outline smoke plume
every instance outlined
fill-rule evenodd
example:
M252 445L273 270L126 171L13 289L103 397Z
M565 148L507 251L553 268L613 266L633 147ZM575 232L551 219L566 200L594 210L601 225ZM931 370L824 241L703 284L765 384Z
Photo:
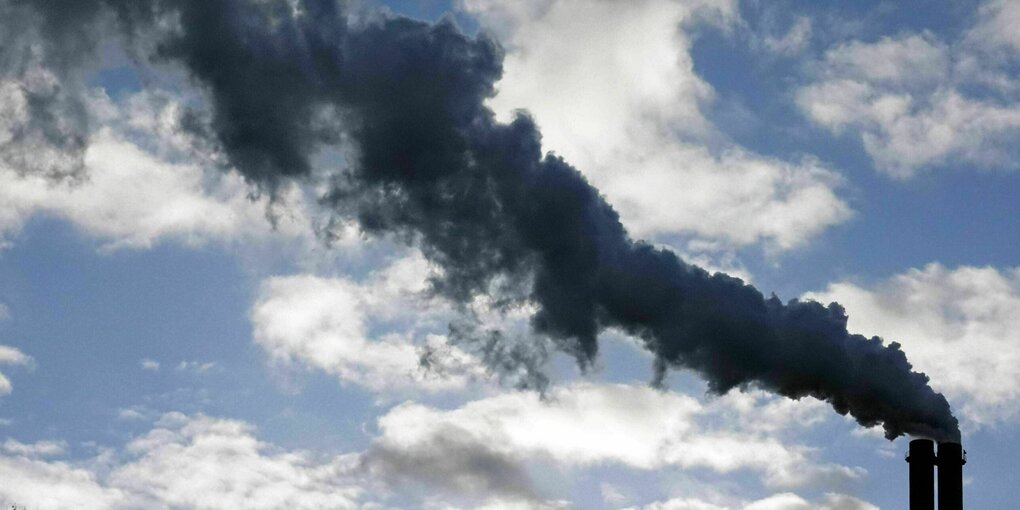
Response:
M207 94L211 117L204 131L211 134L233 164L254 185L271 193L282 181L309 176L315 151L341 142L354 147L348 163L334 172L331 191L322 199L340 215L356 218L367 232L396 235L416 244L441 271L434 284L436 291L459 304L499 287L507 297L535 305L532 328L587 367L597 355L599 332L615 327L639 338L656 357L658 381L670 367L693 370L706 379L712 391L720 393L751 384L792 398L813 397L829 402L838 413L851 415L864 426L882 425L888 438L906 434L956 440L959 428L945 398L931 389L926 375L915 372L898 344L848 333L846 312L840 305L794 300L783 303L732 277L687 264L671 251L631 239L614 210L569 162L542 152L540 132L523 111L507 124L497 122L485 104L501 74L502 50L488 35L466 36L449 19L434 24L383 14L354 14L330 0L196 0L131 2L129 8L98 0L132 38L143 37L149 25L172 26L155 42L154 61L181 65ZM56 1L30 2L43 17L54 15Z

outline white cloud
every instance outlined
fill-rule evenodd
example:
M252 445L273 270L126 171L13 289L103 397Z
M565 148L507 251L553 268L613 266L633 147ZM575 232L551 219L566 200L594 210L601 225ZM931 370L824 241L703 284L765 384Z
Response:
M876 506L854 497L842 494L832 493L826 493L820 501L810 502L796 494L785 492L744 504L725 505L721 506L693 498L676 498L665 501L651 503L642 507L643 510L729 510L733 508L741 508L745 510L879 510Z
M133 421L152 420L159 415L154 413L152 410L144 406L137 405L132 407L118 409L116 418L127 421Z
M900 342L915 368L928 374L935 389L945 393L956 412L962 415L964 429L1016 419L1020 399L1020 269L1003 269L963 266L952 269L934 263L869 285L846 281L830 284L825 290L807 296L822 301L839 301L849 312L849 328L853 331Z
M498 34L508 49L503 76L491 105L503 119L521 107L532 112L543 133L543 145L579 168L608 198L636 237L665 238L676 234L692 240L697 247L725 248L760 243L783 250L799 246L829 226L845 221L852 211L835 193L841 182L836 174L812 158L789 162L766 158L732 146L723 139L701 110L713 100L714 92L694 71L688 26L705 19L729 27L737 15L734 1L683 2L667 0L645 0L627 3L562 0L515 2L496 0L462 0L462 6Z
M744 510L878 510L878 507L859 499L847 495L830 493L826 494L821 501L812 503L795 494L789 493L781 493L751 503L744 507Z
M345 278L325 278L309 275L270 278L263 282L258 298L251 312L255 340L269 355L273 361L285 364L297 363L328 372L345 381L377 391L394 391L414 388L436 391L461 388L474 377L484 376L484 370L466 354L447 344L440 332L446 332L451 310L424 294L429 267L420 255L401 259L359 282ZM427 345L445 353L427 373L419 366L421 357L420 345Z
M1015 53L1020 52L1020 34L1015 28L1020 25L1020 4L1012 0L991 0L985 2L979 10L979 21L970 31L967 36L971 43L990 49L996 49Z
M810 42L812 31L812 24L810 18L803 16L799 16L795 21L788 31L782 37L768 36L764 37L764 45L770 52L782 55L786 55L790 56L799 54L803 52Z
M66 451L67 445L66 441L54 441L46 440L28 444L20 442L9 437L4 443L0 444L0 448L8 454L29 457L44 457L60 455Z
M307 452L278 450L254 437L252 427L244 422L172 413L163 417L154 430L130 443L126 449L136 458L116 468L110 475L110 484L130 493L139 501L150 501L160 506L202 509L235 508L267 509L282 508L316 509L321 508L355 508L363 491L347 479L354 467L352 457L343 456L322 460Z
M31 365L33 361L31 357L17 349L6 345L0 345L0 365ZM10 394L12 390L12 385L9 379L2 373L0 373L0 396Z
M0 345L0 364L4 364L25 365L31 362L32 358L26 355L19 350L10 346Z
M7 320L11 318L9 307L4 303L0 303L0 322Z
M988 54L990 45L1003 43L999 36L1016 30L1002 30L1003 17L1015 16L1016 9L993 1L982 9L983 19L955 44L946 44L928 33L886 37L874 42L851 41L832 48L815 68L814 80L796 92L796 103L810 119L836 133L849 131L860 136L865 149L878 169L898 178L908 178L927 167L950 164L957 164L987 168L1017 169L1014 139L1020 132L1020 88L1016 87L1014 77ZM973 95L967 90L991 88L991 94Z
M359 508L364 492L356 480L357 455L322 457L303 451L286 451L257 439L251 426L241 421L171 413L163 416L152 430L130 442L124 451L78 466L68 462L34 459L28 457L51 454L55 448L42 443L27 445L8 440L2 449L14 456L0 456L0 501L13 501L33 509L56 510L67 508L101 509L168 508L208 509L235 508L268 509L284 508L307 509L336 509Z
M118 489L102 486L93 472L64 462L33 459L20 456L12 457L0 456L0 477L4 482L0 487L0 500L15 502L33 509L44 510L58 510L68 508L76 508L86 510L104 510L117 508L126 501L125 493Z
M208 373L218 366L215 362L203 362L191 360L182 360L175 368L176 371L181 372L188 372L198 374Z
M26 444L9 439L0 449L0 479L13 482L0 485L0 501L15 501L42 510L72 507L116 510L132 508L187 509L246 508L383 508L386 500L420 501L425 508L457 509L460 501L472 502L465 508L569 508L569 502L545 497L533 485L529 464L551 461L569 469L615 464L647 471L670 466L729 474L745 468L760 474L768 484L826 487L834 480L819 480L818 473L843 470L842 478L860 478L860 470L817 463L811 448L783 443L809 426L813 414L827 411L822 404L800 403L804 409L786 413L767 410L779 401L762 393L728 395L706 402L641 386L579 384L558 389L544 402L531 393L508 393L471 402L449 412L406 402L379 418L379 434L367 451L333 455L283 449L259 439L253 426L243 421L177 413L164 414L150 430L117 449L101 448L96 458L77 461L47 460L43 457L63 454L67 444L57 441ZM657 509L713 510L726 507L676 500L648 506ZM751 421L771 422L763 427L741 425Z
M824 71L829 76L858 76L872 83L881 84L905 88L937 85L948 78L950 69L950 60L949 49L929 34L915 35L893 38L887 37L873 43L865 43L854 41L833 48L826 53Z
M513 466L528 459L548 459L566 466L584 467L612 463L640 470L655 470L670 466L727 474L743 469L759 473L766 484L773 486L828 486L851 482L863 476L864 470L816 462L810 447L786 444L778 431L790 432L813 423L811 416L824 411L822 403L804 401L789 406L759 393L726 395L704 403L685 395L664 392L643 386L576 384L554 388L545 401L531 393L509 393L473 401L453 410L442 410L415 403L403 403L379 418L380 436L367 458L381 470L400 471L438 456L435 450L446 444L442 457L449 463L444 470L436 468L444 479L459 476L471 476L469 485L513 491L523 482L505 486L507 472L520 476ZM768 409L776 404L786 409L803 406L799 412L773 412ZM494 481L486 479L483 466L491 466ZM456 469L471 466L466 475Z
M109 130L95 136L85 154L87 180L81 183L65 182L55 183L44 177L33 175L20 176L12 169L0 169L0 233L10 237L34 214L45 213L67 220L90 234L106 241L108 250L123 247L146 248L163 238L177 239L186 243L202 243L220 239L234 239L252 232L268 232L271 228L265 217L265 205L249 201L247 185L236 175L228 174L217 177L192 164L164 162Z
M179 102L156 93L142 92L116 103L95 91L90 99L89 108L100 127L93 133L84 155L84 175L79 179L55 181L46 175L0 165L0 241L9 241L32 215L45 214L65 220L104 242L104 249L146 248L162 240L174 240L188 244L264 239L274 236L291 239L311 237L310 219L305 216L303 194L295 187L286 189L276 210L279 215L275 230L266 217L267 199L250 200L251 189L237 173L219 171L211 156L200 151L178 125L182 107Z
M444 503L436 507L436 509L441 508L445 510L456 510L459 508L478 510L565 510L573 507L569 502L556 500L547 501L543 500L529 500L498 498L490 498L481 503L467 507L461 507L451 506ZM433 510L430 506L427 510Z
M611 505L618 506L626 502L630 499L623 489L609 482L604 481L600 483L600 492L603 500L606 504Z
M804 499L792 493L780 493L752 503L748 505L744 510L811 510L811 505Z
M642 507L643 510L728 510L728 507L720 506L697 499L693 498L674 498L669 500L656 502L651 503ZM628 510L637 510L635 506Z
M149 358L143 358L139 363L140 367L144 370L153 371L159 371L160 367L160 362L156 361Z

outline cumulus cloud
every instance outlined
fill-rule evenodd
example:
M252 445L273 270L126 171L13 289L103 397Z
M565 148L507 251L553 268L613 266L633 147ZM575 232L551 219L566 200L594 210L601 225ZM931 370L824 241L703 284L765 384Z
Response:
M359 508L364 492L355 479L356 456L322 457L300 450L286 451L256 439L253 427L241 421L171 413L163 416L152 430L130 442L124 451L101 462L80 466L64 461L43 460L34 457L53 453L55 447L47 443L24 444L9 440L2 446L8 456L0 455L0 501L13 501L33 509L52 510L67 508L101 509L158 508L220 509L225 508L280 509L336 509Z
M724 141L702 111L714 98L714 89L693 70L690 26L707 20L720 26L733 26L737 15L734 1L681 2L658 0L625 3L566 0L503 1L497 0L462 0L461 5L497 34L508 49L504 75L491 106L506 119L517 109L528 109L542 129L544 148L560 154L577 167L608 197L629 229L637 237L666 239L678 235L688 239L691 247L718 249L762 243L778 250L799 246L826 228L850 218L851 208L835 194L841 183L840 176L810 156L792 162L763 157ZM784 48L796 46L808 27L798 23L789 40L775 42Z
M457 481L440 478L450 461L439 455L415 475L432 473L433 481L454 491L445 497L416 491L402 484L412 480L397 472L368 469L362 452L326 455L303 450L284 449L259 439L253 426L243 421L173 412L163 415L150 430L117 449L104 448L97 458L74 461L42 458L62 453L67 444L59 442L22 443L8 439L0 449L0 502L13 502L40 510L61 510L68 507L93 510L250 508L255 509L371 509L408 507L455 509L458 501L472 501L465 508L514 509L554 509L570 507L566 500L523 498L514 492L472 493L469 473L460 473ZM406 503L387 504L389 500L402 497ZM437 453L444 452L439 444Z
M85 510L105 510L122 507L126 501L126 494L121 490L104 486L93 472L62 461L49 461L21 456L0 456L0 479L5 480L0 486L0 501L9 501L41 510L57 510L67 508L79 508Z
M448 344L443 335L452 316L450 308L426 294L426 280L430 272L427 262L418 254L401 259L375 272L362 281L342 277L326 278L309 275L274 277L264 281L251 313L254 341L266 351L272 361L284 364L297 364L325 371L345 381L376 391L387 391L417 389L437 391L461 388L472 378L485 375L481 366L467 354ZM431 365L427 371L422 366L422 345L443 356L430 357Z
M128 492L139 501L150 501L157 507L182 507L199 509L236 508L270 509L275 508L355 508L363 491L349 480L353 467L351 458L344 456L320 460L310 453L298 451L282 451L255 438L252 427L244 422L173 413L164 416L153 430L131 442L126 449L134 458L111 472L109 484Z
M807 117L835 133L848 132L857 135L878 169L894 177L907 178L926 168L953 164L987 168L1017 169L1014 139L1020 131L1020 89L1015 86L1015 74L1000 56L1005 50L1015 60L1017 47L1012 44L1010 23L1018 14L1013 3L992 1L981 9L979 21L956 41L946 42L929 33L908 33L871 42L849 41L831 48L813 69L813 81L796 91L796 102Z
M615 464L638 470L655 470L670 466L726 474L746 469L759 474L768 486L836 486L854 481L865 475L862 469L816 462L812 448L786 442L775 430L791 431L812 423L811 416L824 411L822 404L802 402L803 409L795 413L772 412L768 409L778 402L759 394L733 394L704 403L685 395L664 392L644 386L580 384L553 388L546 401L531 393L502 394L470 402L457 409L443 410L411 402L397 406L379 419L380 436L365 455L365 462L379 472L405 476L420 472L415 466L436 465L443 481L462 479L464 485L481 489L493 489L532 498L536 492L518 468L526 459L543 459L565 466L582 467ZM434 458L444 458L444 463L431 463ZM770 425L742 425L770 421Z
M579 384L559 388L543 400L533 393L512 392L484 398L447 411L411 402L396 406L378 420L378 434L365 451L329 455L281 448L258 438L256 429L245 421L173 412L161 416L150 430L117 449L105 448L96 459L56 460L47 457L65 455L67 444L58 440L24 444L9 438L0 448L0 476L14 483L0 485L0 501L15 501L43 510L73 507L115 510L133 508L299 508L383 508L390 502L400 507L414 500L424 508L500 508L568 508L571 504L546 493L534 480L535 463L575 469L616 464L629 469L652 470L674 467L727 475L750 469L771 486L801 486L826 490L861 477L864 470L817 462L815 452L792 439L827 411L823 404L804 402L795 406L760 392L735 394L704 401L643 386ZM732 502L703 502L693 499L654 503L646 508L711 510L734 507L737 495L730 495ZM754 422L770 422L765 426L743 425Z
M830 284L824 291L809 294L814 300L838 300L850 310L849 325L857 331L884 336L902 343L916 368L930 375L933 387L944 392L964 417L965 429L1016 419L1020 395L1020 269L963 266L952 268L933 263L871 284L846 281Z

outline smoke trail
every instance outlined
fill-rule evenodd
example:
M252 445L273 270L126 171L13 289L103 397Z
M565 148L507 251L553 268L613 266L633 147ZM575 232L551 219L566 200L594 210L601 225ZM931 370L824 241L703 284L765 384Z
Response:
M122 15L137 27L156 18L175 18L179 27L160 43L157 58L181 63L208 92L212 108L211 130L231 160L250 181L270 191L283 180L308 176L315 149L348 138L357 150L349 167L336 171L332 191L323 199L341 215L353 215L369 233L396 233L411 239L442 272L435 289L456 302L466 302L499 281L527 282L522 298L538 306L531 325L586 366L597 356L599 331L614 326L640 338L656 357L659 379L670 366L696 370L717 393L752 384L792 398L816 397L867 426L882 425L889 439L906 433L942 439L957 439L958 427L945 398L929 388L927 375L915 372L898 344L848 333L843 307L794 300L785 304L732 277L687 264L670 251L630 239L614 210L574 167L554 155L542 155L539 132L525 112L507 124L498 123L484 105L501 73L502 49L486 35L467 37L450 20L433 24L384 15L352 21L338 4L325 0L243 2L239 0L156 2Z

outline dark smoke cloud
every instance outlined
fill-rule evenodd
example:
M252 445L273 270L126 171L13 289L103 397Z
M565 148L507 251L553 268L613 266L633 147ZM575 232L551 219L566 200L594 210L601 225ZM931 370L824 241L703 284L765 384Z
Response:
M792 398L809 396L828 401L838 413L851 415L864 426L882 425L889 439L906 433L943 439L957 439L958 427L945 398L929 388L927 376L913 371L899 345L848 333L843 307L793 300L785 304L732 277L687 264L670 251L630 239L614 210L577 170L556 155L542 154L539 131L525 112L508 124L497 123L484 105L501 73L502 50L489 36L467 37L450 20L433 24L382 15L353 21L337 3L323 0L288 1L186 0L150 3L144 16L134 12L127 26L139 27L147 16L177 19L180 28L159 43L156 58L181 64L208 93L212 113L210 129L232 162L252 182L270 191L285 179L307 177L315 150L344 138L357 149L350 165L335 172L333 190L322 200L340 214L356 217L367 232L399 235L417 244L444 273L435 282L436 291L461 304L503 282L515 282L507 299L525 299L537 306L531 325L586 368L598 354L597 334L612 326L639 337L656 357L659 381L668 368L685 368L701 373L715 393L752 384Z

